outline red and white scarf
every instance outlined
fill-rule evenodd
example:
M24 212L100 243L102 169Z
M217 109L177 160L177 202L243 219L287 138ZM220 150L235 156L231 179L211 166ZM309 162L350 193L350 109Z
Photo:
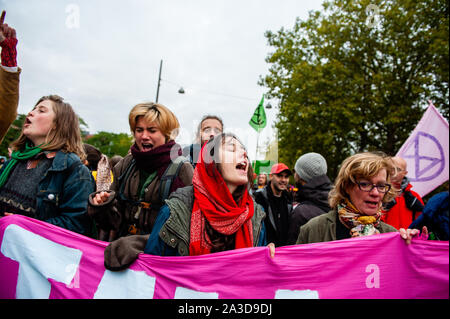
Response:
M235 234L235 249L249 247L253 247L253 235L251 219L254 213L254 206L253 201L247 189L245 191L239 203L235 202L223 178L213 162L207 153L206 143L202 149L199 161L196 166L193 177L194 199L191 221L190 234L190 255L200 255L210 253L212 247L210 239L205 229L206 220L213 229L222 234L227 235Z

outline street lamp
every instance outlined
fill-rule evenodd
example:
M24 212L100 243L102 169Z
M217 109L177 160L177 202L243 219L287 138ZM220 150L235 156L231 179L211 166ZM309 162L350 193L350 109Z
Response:
M162 67L163 60L161 60L160 63L159 73L158 82L157 88L156 99L155 103L158 103L159 93L160 85L161 81L161 77ZM184 94L185 92L183 88L184 87L180 87L178 91L179 94Z

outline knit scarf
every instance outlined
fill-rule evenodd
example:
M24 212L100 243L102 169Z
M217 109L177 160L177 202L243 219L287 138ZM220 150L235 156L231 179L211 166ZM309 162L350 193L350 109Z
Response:
M9 176L9 175L14 167L18 162L18 161L27 160L34 157L42 151L43 150L39 147L43 145L36 146L32 146L28 143L25 144L25 149L21 151L16 151L11 154L11 159L3 171L0 177L0 188L3 187L7 180Z
M199 161L196 166L193 177L194 199L190 229L190 255L200 255L210 253L212 247L211 242L205 228L206 220L213 229L222 234L227 235L235 234L235 249L249 247L253 247L253 235L251 219L254 213L254 208L253 201L247 189L239 203L235 202L223 178L215 166L215 163L210 159L204 159L208 157L206 143L202 149Z
M145 152L140 150L136 144L133 144L131 148L131 152L133 156L136 161L136 165L138 169L142 169L150 173L157 171L158 178L162 176L165 170L171 161L171 154L177 154L177 156L182 154L181 147L173 141L170 141L165 144Z
M340 222L349 229L352 237L366 236L380 233L378 229L376 228L379 224L381 216L381 207L375 216L370 216L362 215L354 205L347 200L342 201L337 207Z

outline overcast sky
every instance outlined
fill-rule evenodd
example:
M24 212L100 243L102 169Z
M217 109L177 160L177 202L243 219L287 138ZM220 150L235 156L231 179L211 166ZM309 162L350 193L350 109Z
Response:
M146 101L155 101L160 61L163 60L159 101L175 113L182 126L177 142L184 145L192 142L197 125L204 114L216 114L223 118L226 130L236 133L248 148L251 159L255 159L256 132L247 124L266 89L257 84L260 77L267 75L269 66L264 60L273 49L268 46L264 34L266 30L277 31L282 27L291 29L297 16L305 20L310 10L321 10L321 1L285 0L195 0L121 1L0 0L0 10L6 9L6 22L17 30L18 40L18 64L22 69L20 93L19 113L27 113L41 96L49 94L61 95L87 123L91 134L100 131L129 133L128 118L129 111L135 104ZM266 111L269 125L260 134L260 145L274 134L272 127L276 114L276 107ZM177 93L180 86L184 88L185 94Z

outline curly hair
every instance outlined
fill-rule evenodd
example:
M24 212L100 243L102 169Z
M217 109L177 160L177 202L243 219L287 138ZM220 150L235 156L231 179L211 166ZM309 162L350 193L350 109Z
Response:
M386 170L388 184L389 183L394 169L391 161L389 157L383 153L377 152L366 152L356 154L345 159L342 164L335 182L334 186L329 194L329 204L332 209L336 208L338 204L345 199L349 199L349 196L346 190L351 186L356 185L356 181L362 178L369 179L377 175L382 169ZM391 201L392 199L396 197L396 190L391 187L390 191L385 193L383 200L384 203Z

